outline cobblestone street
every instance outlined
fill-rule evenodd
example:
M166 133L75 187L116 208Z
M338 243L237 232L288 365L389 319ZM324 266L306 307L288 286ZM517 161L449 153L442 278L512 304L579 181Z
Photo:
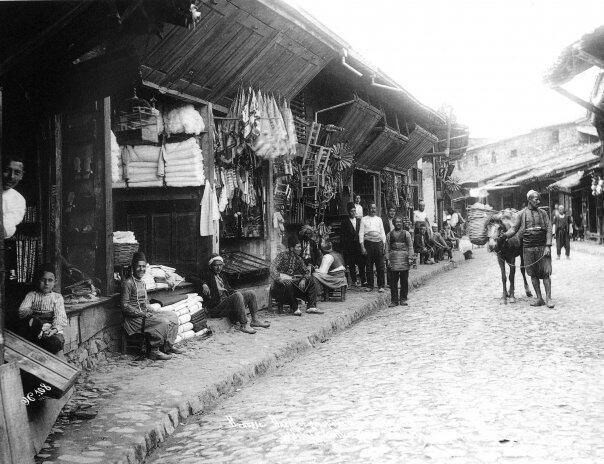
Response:
M410 307L384 308L290 364L244 388L209 413L191 417L146 461L154 463L348 463L352 462L441 463L604 463L604 338L601 277L604 270L603 257L574 252L571 260L554 261L553 292L556 309L530 307L522 289L520 274L516 276L518 303L500 305L501 283L495 257L480 250L473 262L437 277L410 295Z

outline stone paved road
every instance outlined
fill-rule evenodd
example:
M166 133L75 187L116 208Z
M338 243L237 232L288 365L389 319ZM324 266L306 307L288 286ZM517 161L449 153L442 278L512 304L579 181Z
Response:
M523 294L516 304L504 306L499 303L499 278L494 256L480 255L474 262L437 278L410 295L411 307L381 310L291 364L245 388L210 413L192 417L147 461L154 463L402 463L604 463L604 321L602 276L604 269L603 257L575 253L571 261L554 262L553 286L556 309L531 308Z

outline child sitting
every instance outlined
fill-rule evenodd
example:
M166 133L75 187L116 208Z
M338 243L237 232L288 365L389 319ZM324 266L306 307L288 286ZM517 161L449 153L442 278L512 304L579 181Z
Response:
M36 274L34 281L37 289L28 293L19 307L18 314L23 323L22 334L29 340L55 355L63 349L64 343L63 331L67 324L67 318L62 295L53 291L56 280L53 268L49 265L45 265Z

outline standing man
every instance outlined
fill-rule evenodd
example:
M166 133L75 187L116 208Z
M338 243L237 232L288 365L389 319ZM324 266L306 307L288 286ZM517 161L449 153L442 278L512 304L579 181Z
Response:
M362 218L363 216L363 208L361 205L361 199L360 195L356 194L355 197L354 206L355 204L355 214L357 218Z
M349 268L351 280L356 287L367 284L365 272L365 260L362 254L358 238L360 229L361 219L356 217L356 208L354 203L348 203L347 207L348 217L342 221L340 231L340 243L346 265ZM357 282L357 274L356 267L358 267L358 271L360 282Z
M553 234L556 238L557 259L559 260L561 256L561 250L563 246L565 249L565 254L567 259L570 259L570 238L573 232L572 219L572 215L566 215L564 205L559 205L557 214L553 221Z
M427 214L425 211L425 203L423 200L419 200L418 209L413 212L414 229L418 229L423 222L430 238L432 236L430 223L428 219Z
M383 218L383 225L385 233L387 234L391 231L394 230L394 226L393 222L396 215L396 207L392 206L388 209L387 217Z
M366 256L366 261L367 267L366 271L367 277L367 286L371 291L374 287L374 273L373 268L375 264L377 274L378 288L379 293L385 292L384 253L386 237L383 225L382 219L376 216L377 212L377 208L375 203L369 204L369 215L362 218L359 233L359 242L361 246L362 254Z
M14 189L24 177L24 164L22 160L15 157L8 157L4 163L3 172L3 191L2 196L3 218L3 222L5 234L4 238L7 239L11 237L15 234L17 225L21 223L24 217L26 209L26 202L23 196Z
M551 281L550 277L552 269L551 258L552 225L547 213L539 208L540 196L538 192L531 190L527 193L528 206L518 214L515 224L503 235L506 240L518 233L522 233L523 257L527 272L531 278L537 298L530 306L541 306L546 304L548 308L554 308L554 304L551 299ZM543 300L539 281L543 280L547 300Z

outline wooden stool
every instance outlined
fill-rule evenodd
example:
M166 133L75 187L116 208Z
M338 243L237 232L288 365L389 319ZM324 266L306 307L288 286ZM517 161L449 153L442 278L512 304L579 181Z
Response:
M145 329L146 317L143 317L143 320L140 332L129 335L128 336L124 329L122 332L122 354L126 354L127 350L133 348L137 349L139 353L141 358L146 357L150 351L149 334L144 332Z
M347 285L344 285L336 289L332 289L324 286L323 297L323 301L329 301L333 298L339 298L342 303L346 300Z

